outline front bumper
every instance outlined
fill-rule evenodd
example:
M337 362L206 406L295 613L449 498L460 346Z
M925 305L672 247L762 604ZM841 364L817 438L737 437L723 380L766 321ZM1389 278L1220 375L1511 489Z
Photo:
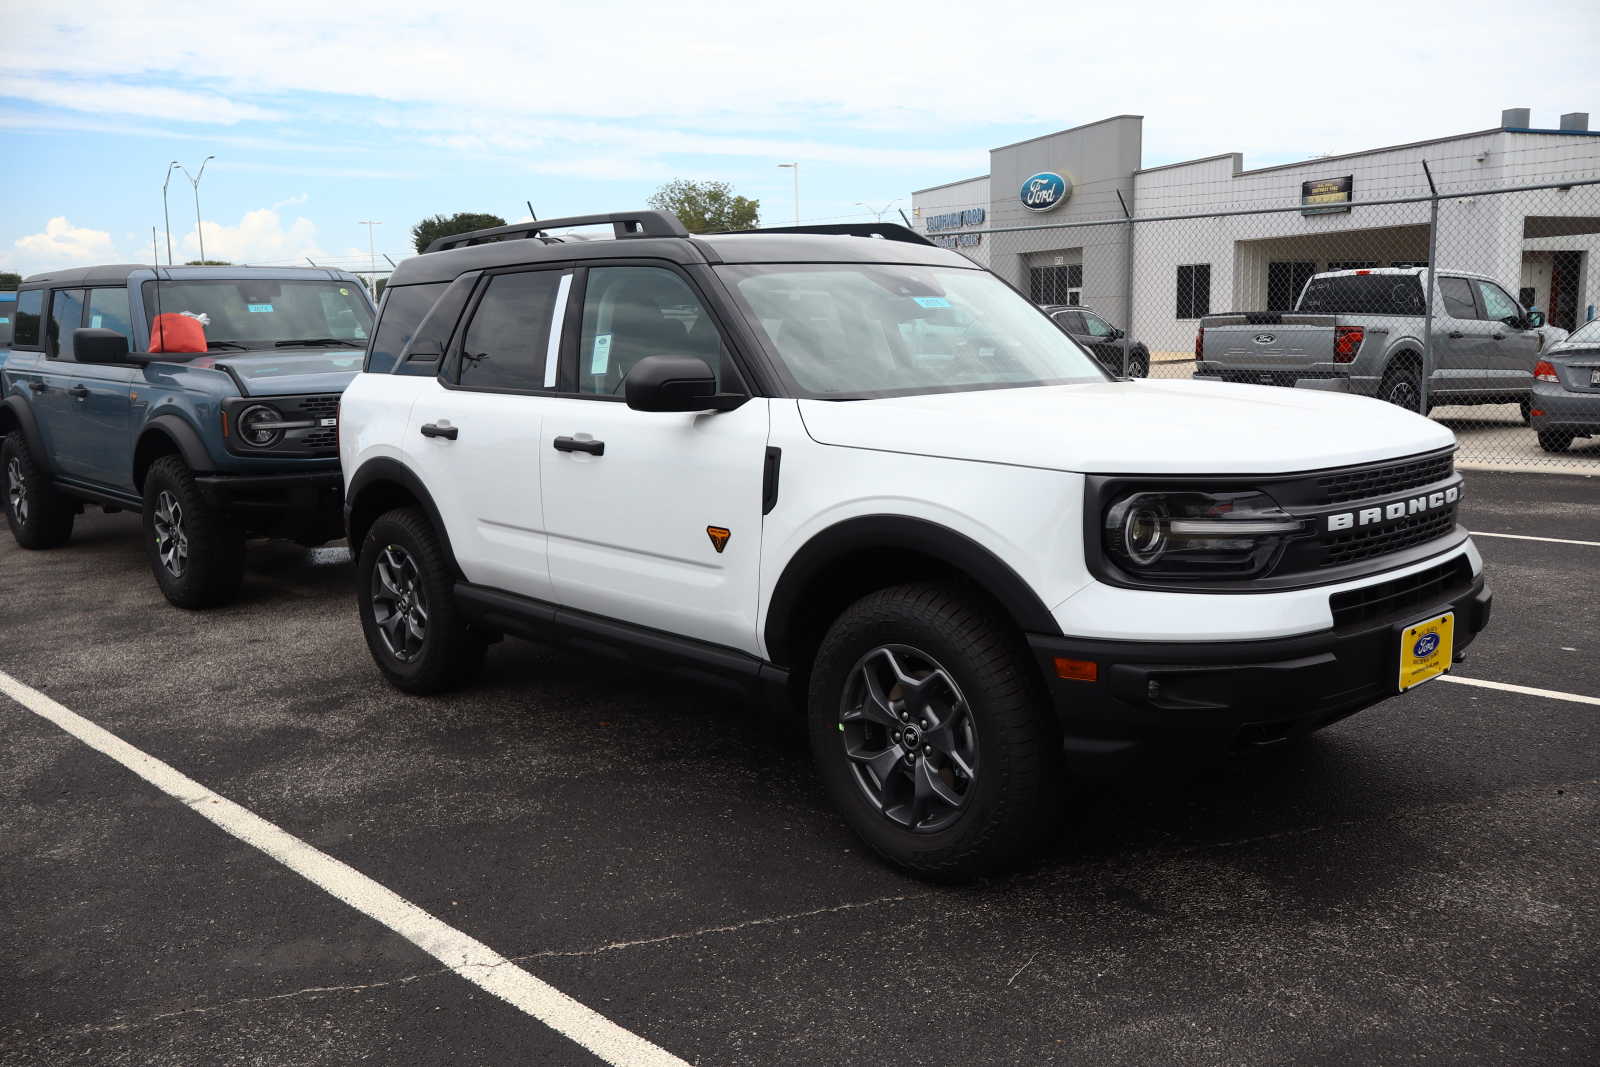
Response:
M230 474L197 475L195 480L210 502L228 513L250 532L265 536L284 537L311 543L322 543L342 536L343 481L337 468L330 470L258 475Z
M1533 413L1529 418L1534 431L1546 432L1554 431L1571 433L1576 436L1600 434L1600 392L1588 393L1569 391L1557 385L1546 383L1536 383L1529 401Z
M1481 573L1395 598L1383 614L1311 634L1255 641L1156 643L1094 640L1029 634L1028 641L1053 700L1068 751L1112 753L1152 742L1222 750L1299 736L1397 694L1401 628L1445 611L1456 612L1454 650L1458 656L1487 625L1493 600ZM1095 681L1064 680L1058 676L1056 658L1096 663Z

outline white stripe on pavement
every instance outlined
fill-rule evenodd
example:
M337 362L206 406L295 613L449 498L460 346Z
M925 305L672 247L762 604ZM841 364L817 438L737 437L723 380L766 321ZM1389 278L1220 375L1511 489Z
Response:
M1576 545L1594 547L1600 547L1600 541L1578 540L1503 533L1496 533L1477 531L1469 531L1472 537L1488 537Z
M1439 675L1441 680L1454 683L1572 702L1600 706L1600 698L1512 684L1459 676L1451 674Z
M682 1060L615 1023L524 970L486 946L435 917L380 884L186 776L0 670L0 692L131 771L200 814L237 839L264 852L331 895L392 930L444 964L447 968L592 1052L608 1064L648 1067L688 1067Z

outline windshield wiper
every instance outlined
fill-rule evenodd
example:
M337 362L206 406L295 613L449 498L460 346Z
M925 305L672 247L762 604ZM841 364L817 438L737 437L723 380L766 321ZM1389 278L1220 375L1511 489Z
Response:
M207 345L208 350L225 348L243 351L247 351L249 347L244 344L238 342L225 340L208 340Z
M366 343L344 338L328 338L309 338L285 340L275 342L274 347L332 347L365 348Z

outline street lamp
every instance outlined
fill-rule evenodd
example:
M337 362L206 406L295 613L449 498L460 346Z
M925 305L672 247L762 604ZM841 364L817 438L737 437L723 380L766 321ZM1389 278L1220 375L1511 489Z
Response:
M881 222L883 217L888 211L898 203L898 198L887 203L881 208L873 208L871 205L864 202L855 202L855 206L859 206L864 208L875 215L877 221Z
M169 268L172 264L172 251L167 193L171 172L175 168L181 168L181 164L177 161L171 161L169 165L162 187L163 209Z
M382 224L381 220L360 220L358 224L367 226L369 231L369 264L371 277L369 281L369 287L375 290L376 274L376 259L373 232L373 227Z
M794 180L794 223L797 228L800 224L799 179L799 169L800 165L799 161L776 164L780 168L792 168Z
M200 260L203 264L206 258L204 250L203 231L198 193L198 186L208 162L216 157L209 154L203 161L196 175L190 176L187 170L180 163L179 167L190 181L193 188L196 209L197 225L197 234L199 242Z

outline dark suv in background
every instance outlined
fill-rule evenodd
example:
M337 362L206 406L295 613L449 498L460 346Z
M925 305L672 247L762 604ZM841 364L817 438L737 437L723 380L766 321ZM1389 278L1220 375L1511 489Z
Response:
M1043 309L1060 328L1091 353L1113 374L1124 375L1124 352L1126 348L1127 367L1126 377L1148 377L1150 361L1149 349L1141 343L1127 339L1127 332L1111 325L1089 308L1076 305L1041 305Z

